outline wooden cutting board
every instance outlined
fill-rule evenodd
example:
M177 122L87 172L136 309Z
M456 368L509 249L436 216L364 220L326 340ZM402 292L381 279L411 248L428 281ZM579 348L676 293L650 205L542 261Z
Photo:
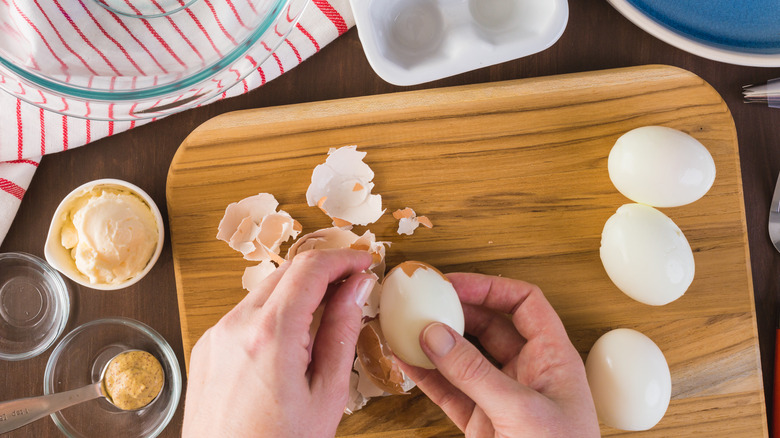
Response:
M171 165L166 186L185 358L199 337L246 294L240 287L243 268L252 265L214 236L227 204L261 192L269 192L310 232L331 225L319 209L306 206L305 194L313 168L325 159L328 148L354 144L368 153L365 161L374 169L376 188L389 212L408 206L431 218L436 227L401 237L395 233L396 223L388 213L370 228L380 239L394 242L388 253L388 267L410 258L428 262L446 271L470 271L523 279L540 285L564 322L575 346L585 356L597 337L619 326L640 330L656 342L668 360L672 376L672 402L664 419L652 430L636 436L670 437L763 436L767 434L736 131L726 104L708 84L690 72L667 66L641 67L320 102L223 114L201 125L183 142ZM716 183L705 197L688 206L662 209L685 233L695 254L696 276L687 294L664 307L651 307L629 299L609 281L598 256L603 223L627 200L610 184L606 158L616 139L628 130L645 125L666 125L692 134L711 151L717 167ZM460 436L458 429L417 389L412 395L372 400L366 408L341 422L339 436L382 437ZM604 436L623 435L622 431L602 427Z

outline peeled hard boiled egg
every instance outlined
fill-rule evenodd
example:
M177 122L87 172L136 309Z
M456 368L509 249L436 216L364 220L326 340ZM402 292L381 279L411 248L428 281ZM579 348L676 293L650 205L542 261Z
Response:
M633 201L657 207L672 207L684 205L696 201L708 192L714 181L716 171L713 159L709 152L699 141L687 134L672 128L657 126L647 126L631 130L620 137L615 144L609 154L608 163L609 176L618 191Z
M614 215L607 220L602 233L600 256L604 267L609 277L618 288L630 297L643 303L657 306L670 303L683 295L693 280L695 269L693 254L687 240L682 232L672 220L658 210L642 204L627 204L620 207Z
M416 366L431 369L436 368L422 350L419 340L422 330L431 322L443 322L462 335L464 330L464 316L461 304L455 289L443 274L433 267L422 262L408 261L398 265L387 274L383 282L379 306L379 318L382 331L390 348L396 356L407 363Z
M634 431L646 430L655 426L663 417L669 404L671 395L671 376L667 362L662 352L652 340L638 331L622 328L610 331L599 338L593 346L585 362L587 377L599 418L607 425L623 430Z

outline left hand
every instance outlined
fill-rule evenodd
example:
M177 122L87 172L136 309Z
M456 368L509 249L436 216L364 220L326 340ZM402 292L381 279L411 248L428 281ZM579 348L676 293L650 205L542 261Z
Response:
M182 436L214 436L333 437L348 399L350 376L361 319L361 308L375 282L373 275L364 273L372 262L370 253L353 250L312 250L298 255L290 262L285 263L265 280L261 289L250 294L202 336L193 349L191 358ZM327 295L327 300L316 339L311 339L310 330L314 312Z

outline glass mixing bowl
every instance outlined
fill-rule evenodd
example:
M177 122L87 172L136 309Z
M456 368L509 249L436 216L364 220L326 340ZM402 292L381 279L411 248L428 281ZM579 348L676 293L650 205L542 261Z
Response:
M104 366L117 354L128 349L137 349L149 352L158 359L163 368L165 379L160 395L149 405L137 411L122 411L103 398L88 401L52 414L53 421L67 437L75 438L105 436L135 438L149 438L158 436L174 416L182 391L182 378L178 361L172 349L160 334L144 324L128 318L109 318L89 322L75 329L63 338L53 351L47 363L44 378L44 394L52 394L82 387L98 381Z
M146 0L147 4L159 5L160 15L156 16L131 5L139 4L138 0L124 2L136 16L116 13L107 6L106 0L49 0L45 1L5 0L0 3L0 88L27 102L61 114L97 120L134 120L158 117L202 104L226 91L260 66L276 49L293 29L310 0L195 0L190 6L174 12L169 12L160 0ZM181 5L189 4L188 0L175 0Z

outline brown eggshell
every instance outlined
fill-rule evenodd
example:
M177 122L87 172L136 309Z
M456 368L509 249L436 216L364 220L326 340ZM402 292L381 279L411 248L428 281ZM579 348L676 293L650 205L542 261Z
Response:
M397 363L392 353L381 335L381 328L377 320L373 320L365 324L359 335L357 346L357 356L361 365L371 379L378 387L387 392L393 394L405 394L403 386L405 380L404 375Z

